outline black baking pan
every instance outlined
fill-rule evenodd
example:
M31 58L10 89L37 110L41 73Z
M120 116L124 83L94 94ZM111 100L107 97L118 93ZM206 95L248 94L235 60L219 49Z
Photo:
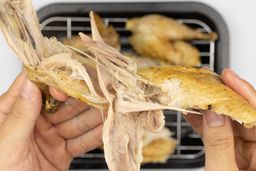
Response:
M193 19L201 21L218 34L218 39L214 44L214 49L210 49L214 52L214 63L213 67L214 71L220 73L225 68L229 66L229 35L226 23L217 11L210 7L204 4L196 2L121 2L107 2L103 3L73 3L51 4L42 8L37 11L41 23L52 17L81 17L88 16L89 11L94 11L100 14L104 18L128 18L142 16L148 14L155 13L165 15L177 19ZM142 165L142 168L152 169L161 168L165 169L174 168L194 168L203 166L204 162L204 156L203 154L196 157L175 157L171 157L165 164L152 164ZM174 137L182 139L182 143L190 144L193 146L198 146L202 145L200 138L188 138L191 131L191 127L186 127L180 126L180 131L177 131L177 125L184 125L185 121L182 119L178 119L178 114L176 114L166 116L166 121L175 122L174 126L167 126L175 133ZM97 157L93 158L79 157L74 160L71 166L71 169L103 169L107 168L104 158ZM55 36L59 38L65 37L65 34L59 34L62 32L54 31L47 31L43 30L43 34L47 36ZM130 33L120 32L122 42L127 42L126 40ZM201 51L209 51L209 47L205 47L201 45L195 45ZM91 154L102 155L102 150L94 150ZM130 49L129 45L123 44L123 49ZM51 25L58 26L58 21ZM209 63L209 60L205 60L204 63ZM78 33L72 31L72 35ZM120 25L117 27L124 27L124 25ZM187 154L186 150L183 154Z

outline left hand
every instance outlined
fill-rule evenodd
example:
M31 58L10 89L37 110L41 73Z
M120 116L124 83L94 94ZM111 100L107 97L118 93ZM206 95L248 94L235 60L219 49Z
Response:
M242 125L236 122L232 122L230 118L222 115L218 115L214 113L209 111L205 111L203 116L188 114L190 115L185 116L186 120L191 124L195 131L201 135L205 148L205 171L226 171L247 170L251 171L256 169L256 127L248 129ZM222 79L227 86L231 87L235 91L242 96L252 105L256 108L256 90L246 81L237 76L233 71L227 69L222 72Z
M26 72L23 71L17 78L9 90L4 95L0 96L0 170L7 171L51 171L68 170L68 169L73 158L81 154L89 151L101 145L102 143L102 118L101 113L97 110L92 111L90 107L84 103L69 97L53 89L50 89L51 94L57 99L65 102L60 107L56 113L50 114L41 114L41 92L32 82L27 79Z

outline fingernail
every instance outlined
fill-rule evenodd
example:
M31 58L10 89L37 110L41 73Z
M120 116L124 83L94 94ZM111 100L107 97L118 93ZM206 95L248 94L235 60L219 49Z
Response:
M215 114L214 112L208 111L205 113L206 117L207 125L210 127L219 127L223 125L224 125L225 120L225 116L223 115Z
M240 78L238 74L237 74L232 70L230 70L230 73L235 77Z
M21 92L21 96L25 99L30 99L32 98L34 94L35 88L34 84L29 80L26 78L24 81Z

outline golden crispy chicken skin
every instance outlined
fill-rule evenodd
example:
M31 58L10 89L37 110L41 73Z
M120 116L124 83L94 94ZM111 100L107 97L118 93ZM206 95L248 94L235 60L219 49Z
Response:
M242 122L249 127L256 124L256 110L243 98L236 93L230 88L222 83L221 78L216 74L206 69L188 68L184 67L172 66L165 66L161 67L156 67L146 68L139 70L139 75L157 85L161 86L163 93L159 95L158 100L161 104L169 105L187 109L208 109L215 112L220 114L224 114L229 116L233 119L241 123Z
M185 66L200 66L200 53L195 47L184 41L185 40L201 39L214 41L217 37L216 33L203 33L197 30L188 27L171 18L155 14L151 14L138 18L134 18L129 20L126 24L126 29L133 33L129 40L134 49L141 55L163 60L167 61L171 64Z
M143 159L143 163L165 163L168 158L170 155L170 154L174 152L176 145L176 141L172 139L168 138L161 138L154 140L148 145L143 147L142 149Z
M126 25L126 29L131 31L134 33L144 33L148 35L154 35L161 39L176 40L192 40L196 39L205 40L213 40L213 41L217 39L217 34L213 32L214 33L207 34L209 33L203 33L200 31L191 28L181 23L174 19L160 15L156 14L151 14L141 17L129 19Z
M200 65L200 58L199 51L188 43L182 41L170 42L169 40L165 39L160 39L154 35L147 35L143 33L133 34L129 39L129 40L131 44L136 51L143 56L147 56L156 59L165 61L167 63L176 65L187 66L196 66Z
M144 164L149 163L165 163L168 159L171 154L175 151L177 143L172 137L171 139L172 133L168 128L165 127L158 132L159 133L154 133L147 131L144 132L143 137L143 146L142 150L143 158L143 162Z

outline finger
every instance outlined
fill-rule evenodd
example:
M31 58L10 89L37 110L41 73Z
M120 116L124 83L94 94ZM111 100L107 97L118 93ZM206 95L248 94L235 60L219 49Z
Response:
M256 143L256 126L255 126L251 128L246 128L242 125L239 123L235 123L235 125L234 125L236 129L239 134L239 136L240 136L246 141L255 141Z
M55 113L47 114L45 114L46 119L50 121L51 123L56 124L66 121L78 115L85 110L91 108L85 103L80 101L73 98L69 98L65 103L61 104L61 105Z
M222 74L222 77L223 81L235 91L242 96L251 104L256 107L256 92L254 88L246 81L242 79L238 76L233 71L229 69L225 69ZM236 123L235 126L237 129L241 137L248 141L256 141L256 127L254 127L250 129L246 128L240 124Z
M243 151L243 155L242 155L247 162L247 166L245 166L246 170L256 170L256 146L255 142L244 142L243 146L241 150Z
M49 87L49 91L52 96L57 100L63 102L67 101L68 100L68 96L64 93L52 87Z
M67 140L67 149L69 152L71 156L76 157L82 154L92 150L102 145L102 133L103 125L101 124L94 129L78 137L71 139Z
M248 154L247 151L245 153L244 145L246 144L244 140L239 137L235 137L235 151L236 161L238 166L240 170L247 170L248 166L249 168L249 162L251 162L247 159L250 159L249 156L245 156Z
M60 135L67 139L69 138L73 138L81 135L93 129L102 123L103 121L101 113L99 110L92 110L90 109L83 112L79 115L67 121L56 125L58 131Z
M249 103L255 107L256 107L256 92L252 85L251 85L245 80L240 78L236 73L229 69L225 69L222 73L222 79L224 82L226 84L239 94L245 98Z
M190 123L195 132L199 134L201 137L202 133L202 121L203 117L202 115L192 114L186 114L188 115L184 115L185 120Z
M256 170L256 164L255 166L256 160L256 146L255 142L249 142L245 141L242 139L238 137L234 137L236 138L235 142L235 146L236 150L235 149L236 154L236 158L239 168L239 169L246 170Z
M233 132L230 120L228 117L222 115L218 115L210 111L206 111L205 113L204 111L203 122L203 140L205 147L205 170L208 171L218 170L219 171L228 171L226 170L238 171L238 168L236 164L234 148L234 141Z
M44 115L39 115L39 116L36 122L35 127L37 131L41 132L46 131L53 127L52 123L51 123L46 119Z
M0 130L0 137L1 141L2 148L10 149L20 149L17 147L20 147L26 144L31 135L32 131L33 131L36 120L40 113L42 100L41 102L41 93L39 89L29 80L25 78L22 85L20 89L21 90L20 94L16 99L12 109L11 110L6 119L3 123Z

